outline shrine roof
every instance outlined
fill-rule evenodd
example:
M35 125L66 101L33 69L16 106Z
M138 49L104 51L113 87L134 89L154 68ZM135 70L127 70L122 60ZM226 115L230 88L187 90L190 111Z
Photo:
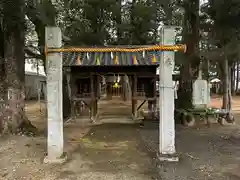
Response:
M105 52L99 52L83 53L73 52L63 53L63 66L136 66L138 65L143 66L141 65L147 66L158 65L160 61L161 52L159 51L150 51L148 52L133 52L135 53L127 52L117 52L113 53Z

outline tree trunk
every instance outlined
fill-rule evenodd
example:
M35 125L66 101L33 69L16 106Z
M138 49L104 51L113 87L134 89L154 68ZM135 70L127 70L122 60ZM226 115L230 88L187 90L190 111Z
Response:
M192 74L190 73L191 69L190 64L186 65L188 66L181 67L180 72L180 79L178 91L178 99L176 105L177 108L185 109L189 109L193 107L192 102Z
M232 63L232 65L230 69L230 74L231 74L230 78L232 79L230 79L231 83L231 94L234 95L235 95L235 83L236 79L235 72L236 63L234 63L236 62Z
M223 101L222 108L227 110L229 109L228 105L229 99L228 92L229 94L228 90L229 92L229 71L228 62L227 58L224 59L223 70L224 68L223 75Z
M236 95L238 93L239 81L239 63L237 60L236 65L236 71L237 75L236 73L235 83L236 81L235 90Z
M117 1L118 5L118 11L116 17L117 31L117 44L122 44L122 31L121 27L122 21L122 12L121 14L122 10L122 0L119 0Z
M29 127L34 128L28 120L25 114L25 93L24 89L25 85L25 75L24 42L24 26L25 22L24 15L24 0L6 0L3 2L4 16L3 22L4 30L4 43L5 47L4 52L4 66L5 76L4 87L6 87L5 96L4 94L5 102L7 103L4 109L4 119L2 119L2 127L1 132L5 134L6 133L16 133L25 128Z
M0 131L2 128L3 124L1 124L5 121L5 117L6 117L4 113L5 111L6 103L5 99L6 101L5 94L6 96L5 89L6 91L4 80L5 82L5 69L4 64L5 66L4 59L4 35L3 30L0 26Z
M134 18L135 15L134 10L136 4L136 0L132 0L131 7L131 11L130 20L132 27L130 33L131 37L130 35L130 44L132 45L134 41L135 37L133 36L135 36L133 26L134 28L135 23Z
M232 109L232 102L231 104L232 100L232 68L231 66L228 70L230 76L227 78L229 78L228 81L229 79L228 88L228 110L231 111Z
M0 57L0 133L2 128L3 129L4 124L3 123L5 122L6 114L5 110L6 108L7 103L6 102L6 96L5 79L5 73L4 62L4 58L2 57Z
M181 68L180 72L180 76L181 78L179 84L178 96L178 100L177 107L183 109L188 109L193 107L192 100L192 84L195 78L195 74L197 71L200 60L198 56L199 33L199 0L196 0L189 2L185 0L186 5L185 8L184 22L183 37L184 43L186 43L187 47L187 52L185 53L186 57L185 61Z

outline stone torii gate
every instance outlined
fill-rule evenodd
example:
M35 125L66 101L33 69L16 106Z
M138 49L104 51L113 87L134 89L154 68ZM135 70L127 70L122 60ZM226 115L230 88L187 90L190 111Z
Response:
M48 128L47 149L48 153L44 160L45 163L60 163L65 161L67 159L63 155L64 144L63 131L63 109L62 76L62 51L58 51L62 46L62 36L60 28L56 27L46 27L46 44L47 74L47 90ZM174 111L174 89L173 85L172 74L174 66L174 58L175 50L185 50L185 46L175 46L175 28L171 27L163 27L161 30L161 34L162 40L161 44L163 47L166 46L168 51L162 51L161 55L160 68L160 82L159 86L160 91L159 104L160 109L159 114L160 119L159 124L159 151L158 156L160 161L178 161L178 157L175 156L176 152L175 147L175 134ZM48 51L48 49L52 49L52 51Z

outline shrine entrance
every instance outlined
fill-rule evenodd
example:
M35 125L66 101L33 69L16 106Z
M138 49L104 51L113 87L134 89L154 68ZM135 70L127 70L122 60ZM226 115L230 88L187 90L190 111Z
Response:
M116 98L120 98L122 97L123 99L124 91L124 75L122 74L108 74L104 76L105 80L105 84L106 88L105 91L107 99L109 99L109 100L113 98L113 97ZM128 79L128 76L127 77Z
M175 45L176 28L172 27L163 27L161 30L161 45L130 47L120 47L84 48L78 47L66 48L62 47L61 30L56 27L46 27L46 47L45 49L47 61L47 98L48 120L48 154L44 161L49 162L59 162L63 157L63 147L64 143L63 132L63 117L69 117L74 118L76 115L75 110L78 105L84 104L88 107L90 114L90 118L92 122L97 121L98 107L98 103L101 98L102 93L100 84L101 76L108 74L126 74L128 78L131 89L131 111L132 119L135 120L138 116L138 109L148 100L148 109L152 109L156 103L156 69L159 65L159 96L158 100L159 108L159 147L158 158L162 161L178 161L175 148L175 133L174 110L174 91L172 75L174 67L174 51L186 51L186 45ZM69 107L69 111L62 110ZM141 101L140 105L136 102ZM70 106L65 105L70 104Z
M69 87L70 93L64 92L66 97L69 93L71 95L67 100L65 97L65 101L71 101L69 108L68 114L64 113L64 117L78 118L79 120L88 118L93 122L100 122L107 119L114 119L115 121L127 118L130 123L135 122L132 120L139 120L143 118L141 115L141 108L145 105L145 108L151 107L147 110L154 114L154 110L153 106L156 106L156 72L157 65L152 65L150 66L137 66L133 67L129 66L103 66L100 71L97 66L88 67L84 66L70 66L72 67L65 66L64 69L68 80L65 84ZM147 69L147 73L143 71Z

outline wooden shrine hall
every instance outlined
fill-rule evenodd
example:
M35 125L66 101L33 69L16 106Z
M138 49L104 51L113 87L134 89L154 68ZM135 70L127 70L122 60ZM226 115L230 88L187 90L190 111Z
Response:
M132 114L130 115L134 120L138 119L138 110L142 107L145 102L148 102L148 111L154 115L154 111L156 108L157 93L156 95L156 79L157 81L156 70L160 57L160 52L132 53L121 52L113 53L101 53L97 52L85 53L73 53L69 52L67 53L63 53L63 82L63 99L64 105L69 104L68 109L64 108L63 114L65 118L81 116L79 112L81 105L89 109L89 118L93 121L97 121L98 113L98 101L104 96L108 99L112 99L113 96L121 97L123 101L131 101L132 107Z

